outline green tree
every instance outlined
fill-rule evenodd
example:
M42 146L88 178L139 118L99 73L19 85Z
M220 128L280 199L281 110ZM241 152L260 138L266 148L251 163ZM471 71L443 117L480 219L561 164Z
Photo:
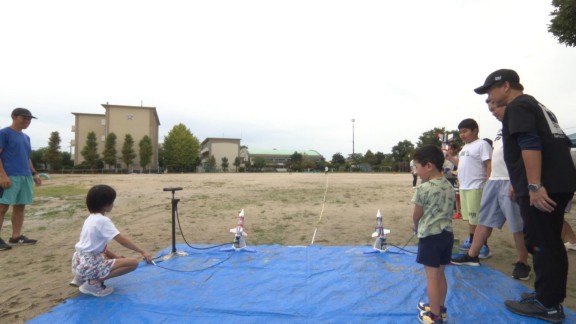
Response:
M111 168L115 168L117 160L116 154L117 155L116 145L117 137L115 133L111 132L106 136L105 143L105 147L103 153L103 162Z
M93 169L98 166L98 161L100 156L97 150L98 145L95 132L92 131L87 134L86 144L84 148L82 149L81 154L84 159L84 163L89 169Z
M209 172L215 172L216 170L216 160L214 156L212 154L208 160L206 167L206 171Z
M302 170L306 170L310 169L314 170L316 167L316 163L311 159L307 158L303 158L299 165Z
M291 156L289 162L289 168L296 171L300 171L302 168L301 164L303 160L303 155L297 152L294 152Z
M223 171L226 172L228 171L229 164L228 159L227 157L222 157L221 162L221 166Z
M60 152L61 160L61 164L62 168L67 169L73 168L74 166L74 162L72 157L70 153L68 152Z
M151 140L149 136L146 135L140 140L139 145L139 153L140 165L143 171L151 162L151 158L153 153L152 150L152 145Z
M172 171L176 170L179 171L190 171L194 169L197 160L199 156L200 148L200 144L198 140L190 131L184 124L177 124L172 129L164 139L163 149L164 151L164 159L165 167Z
M381 152L377 152L375 155L375 156L377 160L377 164L381 165L383 162L385 158L385 154Z
M576 1L572 0L553 0L552 5L556 8L549 14L553 17L549 26L548 27L548 31L554 35L558 39L559 43L572 47L576 46Z
M399 142L397 145L392 148L392 155L395 161L398 162L409 162L414 151L414 146L410 141L406 140Z
M236 170L236 172L238 172L238 168L240 167L242 161L240 157L238 156L237 156L234 161L233 164L235 166Z
M61 140L58 132L56 131L51 133L49 140L48 147L44 154L43 158L46 162L48 166L48 170L50 171L61 168L61 164L60 147Z
M263 171L262 170L266 165L266 160L262 157L256 157L254 161L253 167L259 171Z
M416 149L424 145L429 144L435 145L439 147L442 147L443 142L441 141L439 136L446 133L449 138L454 141L461 147L463 143L459 136L458 130L447 131L444 127L440 128L437 127L433 129L425 132L419 137L419 141L416 144Z
M348 159L348 160L351 164L355 164L362 163L362 162L364 158L362 154L360 153L355 153L353 154L349 154Z
M134 141L131 135L126 133L123 145L121 151L122 157L122 161L125 163L127 172L129 172L130 165L132 164L136 156L136 154L134 150Z
M369 150L365 153L364 158L364 162L369 164L372 166L378 165L378 158L373 154L371 150Z
M31 154L30 155L30 159L36 170L45 170L46 168L46 164L44 158L45 152L46 152L48 148L44 147L36 150L32 150Z
M340 152L333 154L331 162L332 166L338 170L346 165L346 159Z

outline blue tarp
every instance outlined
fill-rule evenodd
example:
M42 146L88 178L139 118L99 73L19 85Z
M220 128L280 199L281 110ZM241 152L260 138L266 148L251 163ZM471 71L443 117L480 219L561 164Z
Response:
M115 289L113 294L101 298L80 294L30 321L30 323L140 323L144 322L163 323L295 323L417 323L417 302L426 300L424 268L415 262L415 255L392 248L386 253L364 254L370 247L348 246L309 246L305 247L271 246L255 246L256 253L240 252L221 252L218 248L210 250L194 250L184 245L178 245L176 250L187 252L188 256L177 257L160 263L156 266L141 263L136 271L124 276L109 280L105 283ZM507 276L488 267L447 266L449 292L446 304L450 323L541 323L537 320L518 316L506 310L502 302L507 299L516 299L521 293L530 291L527 287ZM576 313L565 308L566 323L576 323ZM168 248L160 254L168 254L172 249Z

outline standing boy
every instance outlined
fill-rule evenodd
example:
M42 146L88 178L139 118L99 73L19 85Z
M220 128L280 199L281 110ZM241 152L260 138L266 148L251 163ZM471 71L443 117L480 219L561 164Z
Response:
M3 194L0 199L0 230L1 230L5 216L11 204L12 206L12 235L8 242L12 244L34 244L38 241L22 235L22 230L24 219L25 206L32 203L33 193L33 184L41 185L41 180L30 159L31 149L30 138L22 131L28 128L33 118L35 118L28 109L22 108L17 108L12 111L11 117L12 121L11 126L0 129L0 185L3 190ZM0 238L0 251L12 249L10 245Z
M488 175L491 171L491 163L492 147L486 141L479 139L479 127L476 121L472 119L464 119L458 126L460 137L465 144L461 150L458 159L449 158L451 162L458 166L458 173L460 200L462 217L469 222L469 239L460 245L460 250L465 252L469 250L473 241L476 227L478 224L478 218L483 188L487 179ZM491 253L486 242L482 247L480 254L480 258L485 258L490 257Z
M426 145L416 150L414 157L416 171L422 182L417 188L412 200L415 205L413 214L414 230L419 239L417 259L417 263L423 264L426 271L428 303L419 302L418 307L420 311L418 318L423 323L442 323L447 316L447 310L445 303L448 287L445 275L445 267L450 261L454 238L452 224L452 214L455 197L453 188L449 181L445 178L441 170L444 162L444 156L440 148L432 145Z
M521 280L529 280L531 268L528 264L528 253L524 243L523 222L518 205L515 200L504 160L504 153L501 129L497 135L493 142L493 151L491 163L491 172L488 180L483 190L479 215L479 223L475 231L475 238L468 252L458 256L452 259L452 263L458 265L466 265L479 266L479 254L484 243L490 235L494 227L501 229L505 222L508 221L508 226L513 235L515 245L517 253L517 257L512 274L513 278ZM490 112L501 122L506 110L506 105L499 105L492 101L486 100L488 104Z
M510 311L524 316L533 317L552 322L562 322L564 315L561 303L565 300L568 269L568 262L566 250L561 238L565 209L576 189L576 169L571 161L570 150L571 143L560 127L556 116L533 97L523 93L523 87L516 72L508 69L501 69L490 74L483 85L473 90L479 94L487 94L490 101L507 106L502 123L504 151L504 158L523 218L526 247L533 256L533 266L536 277L534 284L536 292L516 301L509 300L504 303Z

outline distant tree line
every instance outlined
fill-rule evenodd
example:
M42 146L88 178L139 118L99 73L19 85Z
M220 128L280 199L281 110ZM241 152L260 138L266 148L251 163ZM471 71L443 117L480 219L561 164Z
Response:
M52 132L48 142L48 146L32 152L31 159L37 169L55 172L65 169L107 170L111 172L130 172L135 159L138 155L140 168L150 172L149 168L153 154L153 146L149 136L144 136L138 143L137 152L132 135L126 134L119 152L117 148L117 135L110 132L106 137L102 154L98 154L98 143L95 132L87 133L86 143L80 152L84 161L78 165L74 166L71 154L60 150L60 137L58 132ZM408 171L410 160L416 148L426 144L442 145L439 134L448 134L460 147L462 143L457 130L448 131L444 128L435 128L423 133L415 144L406 139L393 146L390 154L368 150L364 154L358 153L350 154L346 157L339 152L334 154L329 162L324 159L314 159L294 151L286 165L287 170L298 172L303 171L324 171L325 166L334 171L348 171L352 172L373 171L390 171L399 172ZM200 142L185 125L179 124L174 126L164 138L163 144L159 145L158 160L160 170L166 170L170 172L194 172L201 163L200 158ZM267 171L268 167L264 158L258 157L252 162L247 160L244 164L240 157L236 157L232 164L236 171L255 172ZM211 155L203 167L206 172L215 172L219 168L226 173L230 168L230 161L225 156L219 162Z

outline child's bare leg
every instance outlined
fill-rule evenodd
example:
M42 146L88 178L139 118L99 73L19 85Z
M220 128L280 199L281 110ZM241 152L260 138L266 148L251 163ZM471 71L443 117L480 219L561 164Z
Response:
M101 282L107 279L120 276L130 272L136 269L138 265L139 259L131 258L122 258L120 259L116 259L111 271L107 277L99 279L90 279L88 284L93 284L96 282Z
M474 239L468 252L468 255L474 257L478 256L482 247L485 243L488 238L491 234L492 230L493 229L482 225L477 225L474 234Z
M120 259L116 259L115 263L110 273L105 279L107 279L120 276L128 273L133 271L137 268L139 261L139 259L133 258L122 258Z
M426 266L425 265L425 269L427 278L427 291L429 302L431 312L436 315L440 315L441 311L440 307L445 305L444 304L447 292L447 282L445 277L444 272L445 265L441 265L437 268Z

